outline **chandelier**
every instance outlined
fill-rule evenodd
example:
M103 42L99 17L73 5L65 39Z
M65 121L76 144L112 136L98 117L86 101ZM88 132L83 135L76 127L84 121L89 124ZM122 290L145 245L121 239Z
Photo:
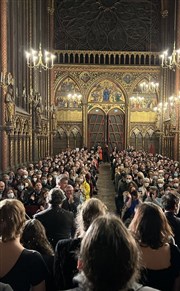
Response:
M41 73L42 69L45 70L52 69L54 65L54 63L55 55L45 50L43 55L40 42L39 49L39 50L38 52L33 49L32 48L30 52L26 52L27 66L32 69L33 68L38 68Z
M82 97L82 96L83 95L79 94L76 93L72 94L71 93L67 95L68 99L73 101L80 102Z
M130 97L130 100L132 108L137 109L139 109L143 107L144 105L144 97L139 95L138 94L137 92L135 97L134 95Z
M81 107L82 103L82 96L79 92L75 93L77 92L73 93L69 93L67 96L67 107Z
M164 112L168 109L168 102L160 102L155 108L154 106L154 111L160 114Z
M169 97L169 102L171 107L175 107L177 104L180 104L180 90L178 95L173 95Z
M139 85L142 93L157 93L159 87L159 83L157 82L152 81L148 80L150 81L144 81L141 83Z
M174 46L173 51L171 56L168 56L168 50L164 51L162 55L160 56L162 60L161 63L162 68L167 68L171 70L175 71L175 68L180 68L180 49L176 50L175 46L175 42L174 41Z
M176 35L176 12L177 14L176 5L176 0L175 0L174 5L174 43L173 50L171 55L168 55L168 50L164 51L161 56L160 54L161 60L161 67L163 68L167 68L171 70L175 71L176 68L180 69L180 49L176 49L176 41L175 43Z

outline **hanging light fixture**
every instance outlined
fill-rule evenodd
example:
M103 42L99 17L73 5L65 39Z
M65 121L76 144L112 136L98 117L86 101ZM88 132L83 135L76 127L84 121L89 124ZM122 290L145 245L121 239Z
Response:
M162 68L167 68L171 70L175 71L175 68L180 68L180 49L176 50L175 46L175 42L174 41L174 46L173 51L171 56L168 56L168 50L164 51L162 55L161 56L161 60L162 58L161 64Z
M180 69L180 49L176 49L176 20L176 9L177 11L176 7L177 5L176 0L175 0L174 9L174 44L173 48L172 55L169 56L168 54L168 50L164 51L160 57L161 57L161 64L162 68L167 68L171 70L175 71L176 68Z
M139 84L142 93L157 93L157 92L159 88L159 83L157 82L151 81L149 77L149 81L144 81L140 83L140 86Z
M168 102L162 102L158 103L158 104L155 108L154 106L154 111L160 114L161 114L167 110L168 108Z
M39 51L32 49L30 51L26 51L27 66L32 69L32 68L39 69L40 72L43 70L41 69L45 70L52 69L54 65L54 60L56 56L48 51L46 50L45 49L43 54L41 44L40 42L39 47ZM41 26L42 19L41 18L41 11L42 7L41 0L39 6L40 11L40 15L39 19L40 29L39 33L40 37L42 35Z
M33 49L32 48L30 52L26 52L27 64L28 67L31 68L38 68L40 72L42 69L45 70L52 69L54 65L54 63L55 55L45 50L43 55L41 46L41 42L39 46L39 50L38 52Z
M136 109L140 109L143 108L144 101L144 97L139 95L138 94L137 92L136 95L131 96L130 99L131 104L132 108Z

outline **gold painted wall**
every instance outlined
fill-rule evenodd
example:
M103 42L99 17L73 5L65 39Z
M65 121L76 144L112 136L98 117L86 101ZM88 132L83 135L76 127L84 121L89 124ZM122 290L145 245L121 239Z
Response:
M82 111L74 110L73 111L69 110L65 110L63 111L61 110L57 112L57 121L60 122L82 122Z
M131 112L130 117L130 122L137 122L135 123L141 122L146 123L144 122L148 123L152 123L156 122L157 116L158 115L154 112Z

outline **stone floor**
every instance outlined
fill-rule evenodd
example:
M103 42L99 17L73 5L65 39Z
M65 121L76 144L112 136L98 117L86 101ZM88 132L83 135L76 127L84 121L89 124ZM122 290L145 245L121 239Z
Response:
M107 207L110 212L115 213L115 203L114 201L115 193L113 181L112 182L111 175L110 164L108 163L102 163L101 165L100 163L99 170L97 186L99 190L98 191L98 195L96 195L96 197L102 200Z

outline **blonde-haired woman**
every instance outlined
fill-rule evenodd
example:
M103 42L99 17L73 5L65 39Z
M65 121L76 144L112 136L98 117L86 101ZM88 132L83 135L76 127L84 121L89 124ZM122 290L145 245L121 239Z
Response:
M45 291L45 279L48 274L47 269L42 257L38 252L26 249L21 245L20 240L21 233L22 233L25 221L25 210L24 206L21 201L14 199L7 199L0 201L0 268L0 281L10 285L14 291L29 291L31 288L31 291Z
M76 238L72 239L64 240L60 240L56 246L55 253L55 280L56 290L66 290L76 286L73 281L74 275L78 272L77 267L77 253L79 250L82 238L91 224L98 216L105 215L107 210L106 206L100 200L96 198L91 198L83 203L81 207L80 211L77 217L77 231Z

